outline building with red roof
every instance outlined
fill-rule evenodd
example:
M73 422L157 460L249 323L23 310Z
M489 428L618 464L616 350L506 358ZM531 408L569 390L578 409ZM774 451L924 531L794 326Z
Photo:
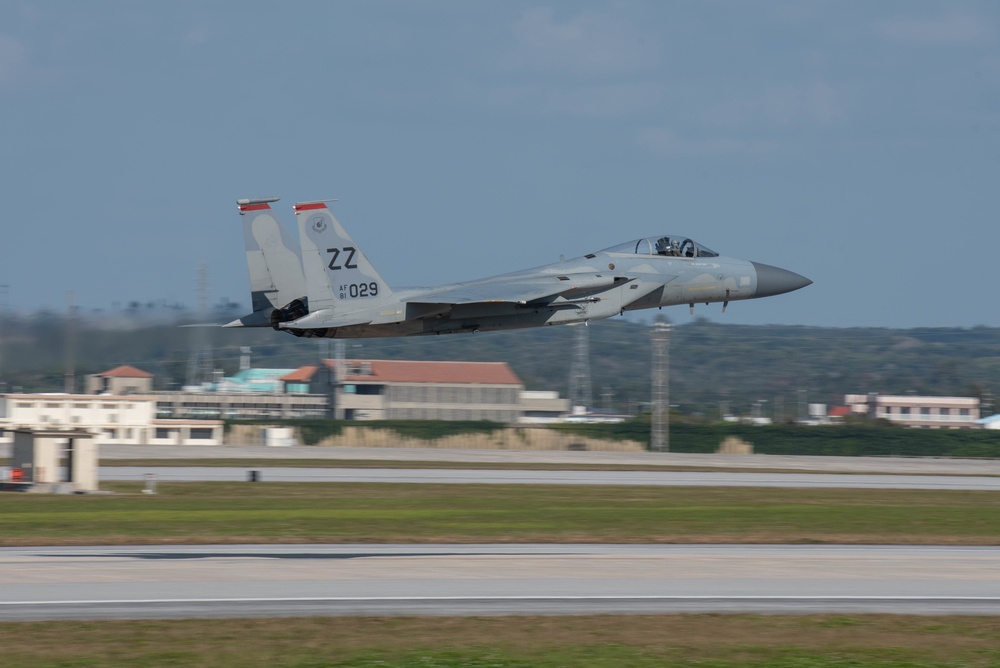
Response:
M86 377L85 394L107 394L120 395L147 394L152 391L154 375L150 373L129 365L122 365L113 369L97 374L91 374Z
M285 370L265 393L248 384L243 391L157 392L158 414L162 417L281 418L325 416L351 420L487 420L512 424L529 417L533 421L550 421L568 411L568 400L559 398L557 393L524 393L524 384L505 362L482 362L375 360L344 360L340 362L328 359L292 370Z
M304 366L282 377L288 388L308 386L308 394L327 394L332 414L341 419L460 420L487 420L510 423L518 421L521 415L521 394L524 388L523 383L505 362L416 361L392 360L344 360L339 363L335 360L325 359L317 366Z

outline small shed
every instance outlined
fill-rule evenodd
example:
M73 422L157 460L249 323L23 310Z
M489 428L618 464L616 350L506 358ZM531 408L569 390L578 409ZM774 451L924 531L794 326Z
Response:
M98 490L98 460L97 447L93 440L93 434L85 431L13 429L14 441L10 459L11 469L18 472L17 478L19 482L38 491L92 492Z

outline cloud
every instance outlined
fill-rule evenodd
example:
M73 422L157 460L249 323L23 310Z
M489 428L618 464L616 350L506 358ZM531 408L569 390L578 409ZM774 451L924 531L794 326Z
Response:
M786 126L801 122L817 124L831 124L846 116L846 105L843 93L825 82L818 81L801 85L785 85L770 87L761 94L720 104L706 112L703 119L708 122L723 125L740 125L750 122L764 122L778 126Z
M640 130L636 138L636 145L653 153L664 155L714 155L737 154L756 154L774 152L777 148L777 144L768 141L727 137L712 137L701 139L690 139L678 137L672 130L659 127L650 127Z
M618 17L586 11L564 21L558 21L552 8L544 7L524 11L514 25L515 49L502 62L509 68L602 75L617 74L639 70L658 60L659 50L654 40L645 36L626 20Z
M0 84L11 82L26 68L28 61L28 49L21 41L8 35L0 34Z
M985 20L963 13L955 13L950 15L933 18L896 17L876 24L876 32L888 40L901 43L928 46L951 45L970 45L990 41L994 35L993 27Z

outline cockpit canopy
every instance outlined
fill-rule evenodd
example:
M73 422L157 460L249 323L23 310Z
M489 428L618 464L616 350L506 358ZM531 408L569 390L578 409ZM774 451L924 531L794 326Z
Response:
M674 235L665 235L648 238L644 238L607 248L603 252L613 253L643 255L658 255L674 257L719 257L718 253L688 238Z

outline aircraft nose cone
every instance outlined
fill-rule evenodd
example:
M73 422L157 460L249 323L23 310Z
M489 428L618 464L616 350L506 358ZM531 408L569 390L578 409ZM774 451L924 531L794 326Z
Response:
M764 297L778 295L796 290L812 284L811 280L796 273L777 267L755 262L751 262L757 272L757 286L754 297Z

